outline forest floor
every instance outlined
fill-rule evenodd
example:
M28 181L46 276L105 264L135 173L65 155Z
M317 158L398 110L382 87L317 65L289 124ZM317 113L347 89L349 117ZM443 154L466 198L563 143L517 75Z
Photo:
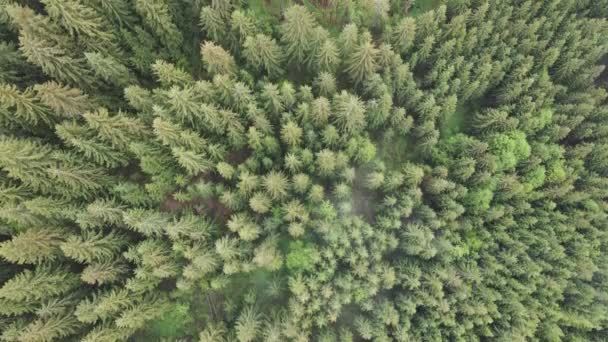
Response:
M410 9L409 15L415 17L425 12L433 9L437 7L441 4L441 0L417 0L414 4Z
M288 6L292 4L292 1L288 0L252 0L248 2L248 7L255 13L263 17L272 16L279 17L282 13Z
M358 168L356 172L356 177L353 185L352 194L352 214L363 218L367 222L372 224L375 216L375 208L378 197L376 192L368 190L365 186L365 177L368 173Z
M388 170L397 170L404 162L416 159L416 154L412 147L414 145L410 142L410 138L406 136L395 136L389 139L376 139L376 145L378 149L378 157L384 164Z
M459 133L463 132L466 125L467 118L467 114L472 112L475 110L469 105L459 105L454 112L454 113L446 118L440 128L441 138L443 139L448 138Z

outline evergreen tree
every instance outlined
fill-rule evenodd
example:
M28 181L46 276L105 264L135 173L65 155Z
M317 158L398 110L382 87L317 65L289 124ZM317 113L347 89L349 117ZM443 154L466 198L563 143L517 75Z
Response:
M55 315L50 317L38 319L30 323L23 328L18 337L19 340L26 341L49 341L64 338L77 332L82 326L71 313L60 315Z
M233 75L236 71L236 65L234 60L232 56L221 47L216 45L212 42L208 41L201 45L201 52L203 63L205 63L207 70L211 75L220 74L226 74Z
M0 141L0 165L5 172L12 178L18 179L26 185L34 189L47 190L51 189L52 183L46 172L52 161L48 157L51 153L51 149L46 146L27 141L17 140L5 140Z
M239 342L249 342L254 340L259 333L261 326L259 314L251 307L247 307L242 311L237 320L236 327L237 334L237 338Z
M247 37L243 45L244 49L243 54L247 61L256 69L266 72L272 77L277 76L283 73L281 65L283 59L283 55L282 51L275 40L263 34L255 34L257 35Z
M269 195L274 199L281 199L287 195L288 181L286 177L282 173L274 171L273 170L263 178L263 185Z
M314 21L311 15L306 8L300 5L295 5L288 8L284 14L285 19L281 25L281 40L286 46L286 51L290 61L295 64L304 64L306 55L311 49L314 43L313 39Z
M226 32L226 25L222 16L222 13L216 9L210 6L206 6L201 9L200 16L200 24L212 39L218 42L225 36Z
M360 132L365 126L365 106L357 96L350 94L343 90L340 94L335 95L333 105L335 109L334 115L336 124L343 132L352 134Z
M247 14L242 11L238 9L232 12L230 20L230 29L232 34L236 36L236 39L239 46L243 44L246 38L255 34L257 30L253 21L251 17Z
M336 45L332 39L326 39L321 42L316 52L315 65L319 70L326 72L334 72L340 61L339 56L339 51ZM326 96L331 95L322 93L320 94Z
M80 277L83 282L94 285L102 285L119 281L128 271L126 266L124 263L113 261L97 261L93 262L83 269Z
M352 52L349 54L346 62L347 66L345 70L347 72L354 83L359 84L365 79L371 76L376 71L377 67L376 59L378 55L379 51L374 45L369 34L362 34L361 41L357 46L353 47Z
M101 108L94 112L87 112L83 114L84 119L89 127L96 132L99 138L109 143L113 146L121 149L125 148L133 141L137 141L137 138L146 135L145 125L139 120L134 118L129 117L120 112L111 117L107 109Z
M13 301L22 301L46 299L63 294L77 287L79 283L77 276L64 268L54 268L47 266L39 266L33 270L25 270L6 281L0 289L0 298L9 299Z
M290 121L283 125L281 132L281 136L283 141L288 145L292 147L299 145L301 138L303 133L301 128L297 126L294 122Z
M36 14L29 8L10 4L7 8L7 13L20 28L20 34L19 39L21 52L29 62L38 66L47 74L60 80L78 86L82 85L86 86L90 86L93 81L83 58L73 57L68 51L69 43L63 38L63 34L60 28L50 22L48 18Z
M416 36L416 20L409 17L404 17L398 24L394 29L392 38L392 42L396 49L402 54L404 54L408 52L412 46L415 40Z
M126 237L112 232L109 234L104 236L101 232L95 232L85 231L82 236L70 236L65 242L61 244L61 249L65 255L81 263L89 263L93 261L99 261L108 260L114 257L126 243Z
M42 0L41 2L45 5L45 9L50 17L60 23L68 32L72 36L77 37L84 42L85 46L91 50L109 53L117 53L117 47L114 36L106 27L104 20L94 9L84 5L75 0L62 1L54 0Z
M12 116L4 115L3 120L10 122L16 120L23 125L30 124L36 125L40 122L48 124L52 122L53 118L52 112L45 106L40 103L39 100L34 97L34 91L31 89L26 89L25 92L20 92L14 85L4 84L0 84L0 104L4 110L10 110L13 115Z
M134 3L135 10L141 15L145 24L150 27L169 50L178 52L183 40L183 36L173 21L168 5L162 1L156 0L149 1L145 0L135 0Z
M120 317L116 318L116 324L119 328L138 329L142 328L146 322L160 317L164 312L168 304L162 299L151 297L146 297L141 299L141 301L121 313Z
M56 126L57 135L68 145L72 146L81 153L88 159L98 164L107 166L111 168L125 165L128 163L128 159L126 155L113 149L105 144L100 142L92 136L91 132L84 127L65 122L65 123Z
M96 52L88 52L84 54L87 62L97 77L103 79L104 81L113 83L119 86L126 86L134 82L133 77L127 67L110 55L106 56Z
M169 218L162 213L153 210L137 209L130 209L132 210L125 211L123 215L123 220L128 227L144 235L149 236L160 235L169 223Z
M59 229L47 228L38 229L36 228L31 228L13 236L13 238L0 244L0 256L13 263L21 264L32 263L38 264L47 261L51 261L57 258L59 245L62 243L65 232Z
M331 73L327 72L320 72L315 81L315 86L320 96L328 97L333 95L336 91L336 82L335 78Z
M73 118L87 111L91 108L90 98L80 90L76 88L72 88L65 86L53 81L49 81L42 84L38 84L33 87L37 97L41 103L50 108L58 115Z

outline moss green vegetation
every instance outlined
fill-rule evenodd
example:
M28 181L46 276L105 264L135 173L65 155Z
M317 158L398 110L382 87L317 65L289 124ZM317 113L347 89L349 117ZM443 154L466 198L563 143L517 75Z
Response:
M302 241L290 241L288 252L286 256L286 267L291 271L300 271L311 270L314 265L315 253L317 253L312 244L306 244Z
M0 342L84 341L320 342L387 341L608 341L608 92L602 79L608 50L607 0L304 0L231 1L227 0L0 0Z
M415 0L417 1L413 1L413 5L412 5L408 14L414 17L416 17L423 13L424 13L438 7L442 2L442 0ZM460 1L461 3L465 3L464 1Z
M453 113L448 113L443 123L440 128L440 131L442 138L448 138L458 133L464 132L467 127L467 120L470 116L470 113L474 113L474 109L469 106L463 106L458 107Z

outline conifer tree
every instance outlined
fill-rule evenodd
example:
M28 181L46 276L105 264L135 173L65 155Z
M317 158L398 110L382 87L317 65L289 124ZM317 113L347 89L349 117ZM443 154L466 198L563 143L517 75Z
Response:
M126 243L126 237L112 232L107 235L104 235L100 232L85 231L82 236L70 236L65 242L61 244L61 249L65 255L81 263L89 263L93 261L99 261L108 260L114 257Z
M263 178L263 185L266 190L270 196L274 199L280 199L287 195L288 182L287 178L280 172L272 171Z
M260 318L258 313L251 307L247 307L242 311L237 320L236 328L237 334L237 338L239 342L249 342L254 340L259 333L261 328Z
M303 133L301 128L296 124L292 121L288 121L281 129L281 137L284 142L289 146L293 147L297 146L300 142Z
M247 61L255 68L261 71L267 72L269 76L274 77L280 75L283 71L281 65L283 58L283 52L277 44L275 40L263 34L255 34L257 35L247 37L243 45L244 49L243 54Z
M166 227L166 231L170 238L177 240L181 237L186 237L193 240L205 240L209 235L213 227L209 222L193 215L185 215L178 220L174 220L174 222Z
M169 218L165 215L157 211L141 209L131 209L123 213L123 219L126 225L130 228L146 236L160 235L169 223Z
M120 317L117 317L116 324L119 328L138 329L142 328L146 322L160 317L164 312L167 306L167 304L164 299L151 297L143 297L141 301L121 313Z
M100 139L109 143L114 147L125 149L131 142L136 141L138 137L145 136L146 129L144 124L138 119L129 117L124 114L119 112L112 116L105 108L99 108L96 112L84 112L83 116L88 126L95 131Z
M261 97L263 100L266 108L274 114L279 114L284 108L284 104L281 100L280 93L276 85L272 83L268 83L263 86Z
M32 271L27 269L16 275L3 284L0 290L0 298L4 298L16 301L39 300L44 299L63 294L75 288L79 283L77 276L65 268L54 268L45 265L37 267Z
M0 243L0 256L13 263L22 264L32 263L37 264L48 261L52 261L58 257L58 248L60 243L62 243L65 232L59 229L53 228L30 228L13 236L11 240Z
M103 143L100 142L92 136L91 132L84 127L78 126L71 123L65 122L62 124L56 126L57 135L68 145L72 146L84 155L88 159L98 164L107 166L111 168L126 165L128 162L127 156L123 153L117 151Z
M61 196L68 198L89 198L101 192L109 179L101 168L97 168L89 164L80 162L75 164L72 157L67 155L57 155L56 161L60 162L58 166L51 166L46 170L49 180L54 183L55 188L53 192Z
M134 3L135 9L143 18L145 24L151 28L169 50L169 51L178 52L183 40L183 36L173 21L168 4L158 0L146 1L148 0L135 0Z
M82 40L88 49L108 53L116 53L119 51L113 35L106 26L103 17L99 16L95 10L75 0L60 1L56 0L41 0L49 16L60 23L68 32L72 36L77 37Z
M220 42L226 34L226 25L220 11L210 6L205 6L201 9L200 16L200 24L211 38L216 42Z
M313 39L314 21L311 15L306 8L300 5L293 5L286 10L284 14L285 19L281 25L281 40L287 47L286 51L290 61L296 65L304 63L307 52L310 51L314 42Z
M79 89L66 86L53 81L49 81L42 84L38 84L33 87L37 97L41 103L50 108L58 115L62 117L75 117L87 111L91 108L90 98Z
M351 23L344 26L340 34L339 41L340 45L340 49L343 56L350 56L358 43L359 39L359 34L357 26Z
M77 332L82 325L71 313L64 313L66 314L56 315L44 318L40 318L26 325L19 334L18 339L24 341L49 341L64 338Z
M68 52L69 44L63 37L63 33L60 28L53 24L46 18L40 15L35 14L30 8L13 5L7 6L7 13L20 28L20 34L19 38L20 46L20 50L29 62L39 66L45 73L62 81L73 84L75 86L90 86L93 82L89 71L83 58L73 56Z
M51 153L51 149L46 146L35 143L29 141L4 139L0 141L0 165L5 172L12 178L18 179L24 184L36 190L49 190L52 184L46 172L52 161L48 157Z
M361 34L361 41L357 46L353 47L352 52L350 53L346 62L347 66L345 71L349 74L354 83L359 84L366 78L370 77L377 69L377 64L376 60L379 50L374 45L369 34Z
M238 9L232 12L230 20L230 28L231 32L236 38L236 42L238 46L242 45L247 37L252 36L256 33L256 28L254 23L251 17L247 14L242 11Z
M258 213L263 214L269 211L270 209L271 201L269 197L268 197L263 193L260 192L255 194L250 198L249 203L250 206L252 210Z
M85 267L82 272L80 277L83 282L94 285L101 285L118 282L128 271L125 263L107 260L105 261L95 261Z
M7 115L2 119L9 122L16 120L23 125L30 124L37 125L39 122L48 124L52 122L53 118L52 112L45 106L40 103L35 97L33 89L27 89L23 92L20 92L14 85L4 84L0 84L0 104L4 110L10 110L13 115L12 117Z
M321 42L316 52L316 58L314 59L316 68L324 72L334 72L340 61L339 56L339 52L337 47L333 40L329 39L325 39L325 40ZM320 93L326 96L331 94Z
M321 175L326 176L331 176L334 172L336 167L335 162L335 154L331 150L325 149L318 152L317 157L317 167Z
M186 72L173 64L160 59L158 59L151 66L154 73L158 80L163 84L167 85L171 85L175 84L180 85L191 84L193 81L191 76Z
M94 52L86 52L85 57L88 64L94 72L96 76L107 82L113 83L119 86L126 86L135 82L128 68L119 61L110 55L105 56L100 53Z
M33 78L35 74L33 66L27 63L24 57L17 51L17 45L13 42L6 42L2 41L0 44L0 83L16 83L20 80L27 80ZM3 10L2 17L6 16L6 14Z
M85 210L78 214L76 221L81 227L86 229L94 227L102 228L108 225L122 225L123 219L123 209L126 208L112 200L99 199L87 205Z
M334 96L334 105L335 111L334 115L336 124L343 132L352 134L360 132L365 127L365 110L364 105L357 96L350 94L343 90L341 93Z
M214 44L213 42L207 41L201 45L201 52L203 63L205 63L207 70L211 75L220 74L224 74L233 75L236 71L236 66L233 57L220 46Z
M336 82L335 78L331 73L327 72L321 72L317 77L314 83L317 90L320 96L328 97L333 96L336 91Z
M393 44L397 50L402 54L404 54L408 52L412 46L415 40L416 36L416 19L409 17L404 17L398 24L395 28L392 36L392 40Z

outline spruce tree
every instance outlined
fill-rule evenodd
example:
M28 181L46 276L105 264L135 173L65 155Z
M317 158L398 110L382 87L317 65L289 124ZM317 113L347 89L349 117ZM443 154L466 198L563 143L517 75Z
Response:
M290 61L296 65L304 63L306 55L311 49L314 43L313 39L314 21L311 15L306 8L300 5L295 5L290 7L285 11L284 16L285 18L281 26L281 40L286 46L286 51Z
M359 84L365 79L371 76L376 71L377 67L376 59L378 54L378 50L374 45L369 34L366 31L360 38L361 42L352 48L352 52L349 54L346 62L347 66L345 70L347 72L354 83Z

